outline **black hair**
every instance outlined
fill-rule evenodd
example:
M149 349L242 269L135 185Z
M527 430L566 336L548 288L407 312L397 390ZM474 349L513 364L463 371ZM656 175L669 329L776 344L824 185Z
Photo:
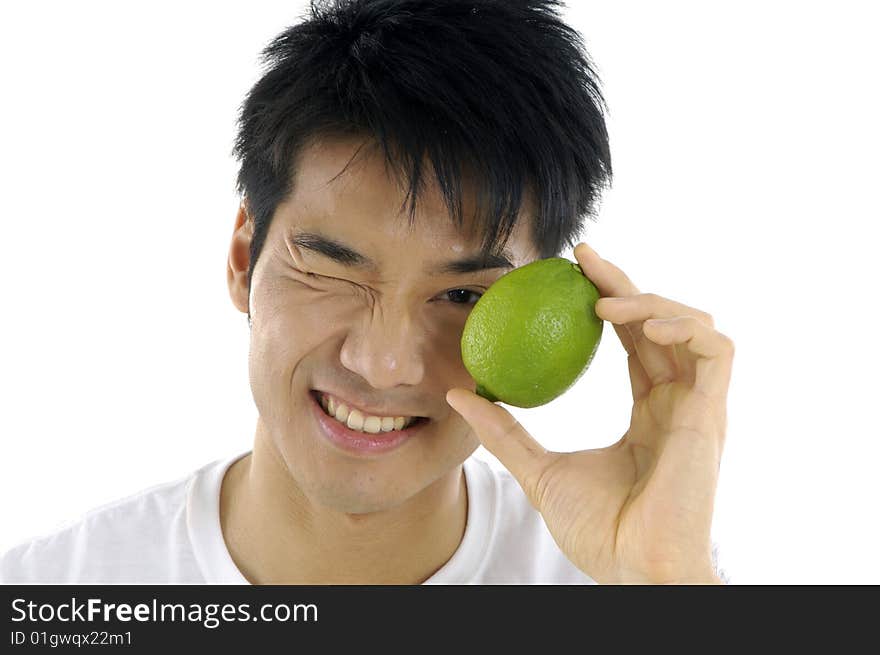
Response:
M453 221L462 228L461 190L463 178L474 182L477 191L475 224L480 234L483 254L502 250L517 220L525 193L531 193L535 203L531 235L541 258L558 256L565 246L574 247L586 216L594 221L600 190L611 183L611 159L604 115L607 110L596 72L578 32L560 20L557 0L313 0L304 16L273 39L260 54L266 69L242 102L233 154L241 162L236 185L253 222L248 285L277 205L291 194L299 152L309 143L324 136L360 136L381 147L389 170L406 180L410 222L414 221L426 156Z

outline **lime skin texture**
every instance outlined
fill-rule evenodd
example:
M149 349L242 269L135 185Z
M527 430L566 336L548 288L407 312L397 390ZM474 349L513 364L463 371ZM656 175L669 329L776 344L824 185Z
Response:
M574 385L586 371L600 343L604 322L595 314L595 304L599 297L598 289L583 273L579 265L565 258L553 257L538 260L512 270L493 283L471 310L462 333L461 350L464 366L476 383L476 393L492 402L500 401L509 405L524 408L541 406L557 398Z

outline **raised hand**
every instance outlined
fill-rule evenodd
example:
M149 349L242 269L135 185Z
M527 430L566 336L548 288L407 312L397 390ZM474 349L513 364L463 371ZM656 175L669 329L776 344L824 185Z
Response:
M573 563L599 583L720 583L712 564L710 531L721 456L726 432L726 408L734 351L732 339L715 330L710 314L655 294L642 294L625 273L582 243L573 251L583 272L598 287L597 316L612 323L627 354L633 401L629 428L617 442L605 448L565 453L546 451L504 408L460 387L447 391L447 401L468 422L483 445L513 474L534 507L540 512L556 542Z

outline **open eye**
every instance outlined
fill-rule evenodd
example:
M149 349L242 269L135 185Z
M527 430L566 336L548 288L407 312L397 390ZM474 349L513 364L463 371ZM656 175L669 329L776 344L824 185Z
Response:
M445 293L452 303L468 306L476 303L482 295L482 293L476 291L465 289L454 289L446 292ZM472 302L469 302L470 295L474 297Z

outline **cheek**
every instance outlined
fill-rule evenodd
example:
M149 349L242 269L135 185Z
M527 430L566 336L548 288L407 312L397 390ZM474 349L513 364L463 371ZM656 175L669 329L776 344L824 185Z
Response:
M445 391L453 386L475 389L475 384L464 366L461 354L461 338L468 312L452 308L435 311L435 320L429 324L426 356L430 364L431 377L441 382L441 391L445 396Z
M320 314L305 302L302 294L295 293L284 283L276 282L260 288L260 293L253 296L252 305L253 309L250 335L249 368L252 387L256 393L269 393L268 386L286 394L288 390L286 385L279 385L279 380L289 378L293 369L304 356L326 337L326 322L323 329Z

